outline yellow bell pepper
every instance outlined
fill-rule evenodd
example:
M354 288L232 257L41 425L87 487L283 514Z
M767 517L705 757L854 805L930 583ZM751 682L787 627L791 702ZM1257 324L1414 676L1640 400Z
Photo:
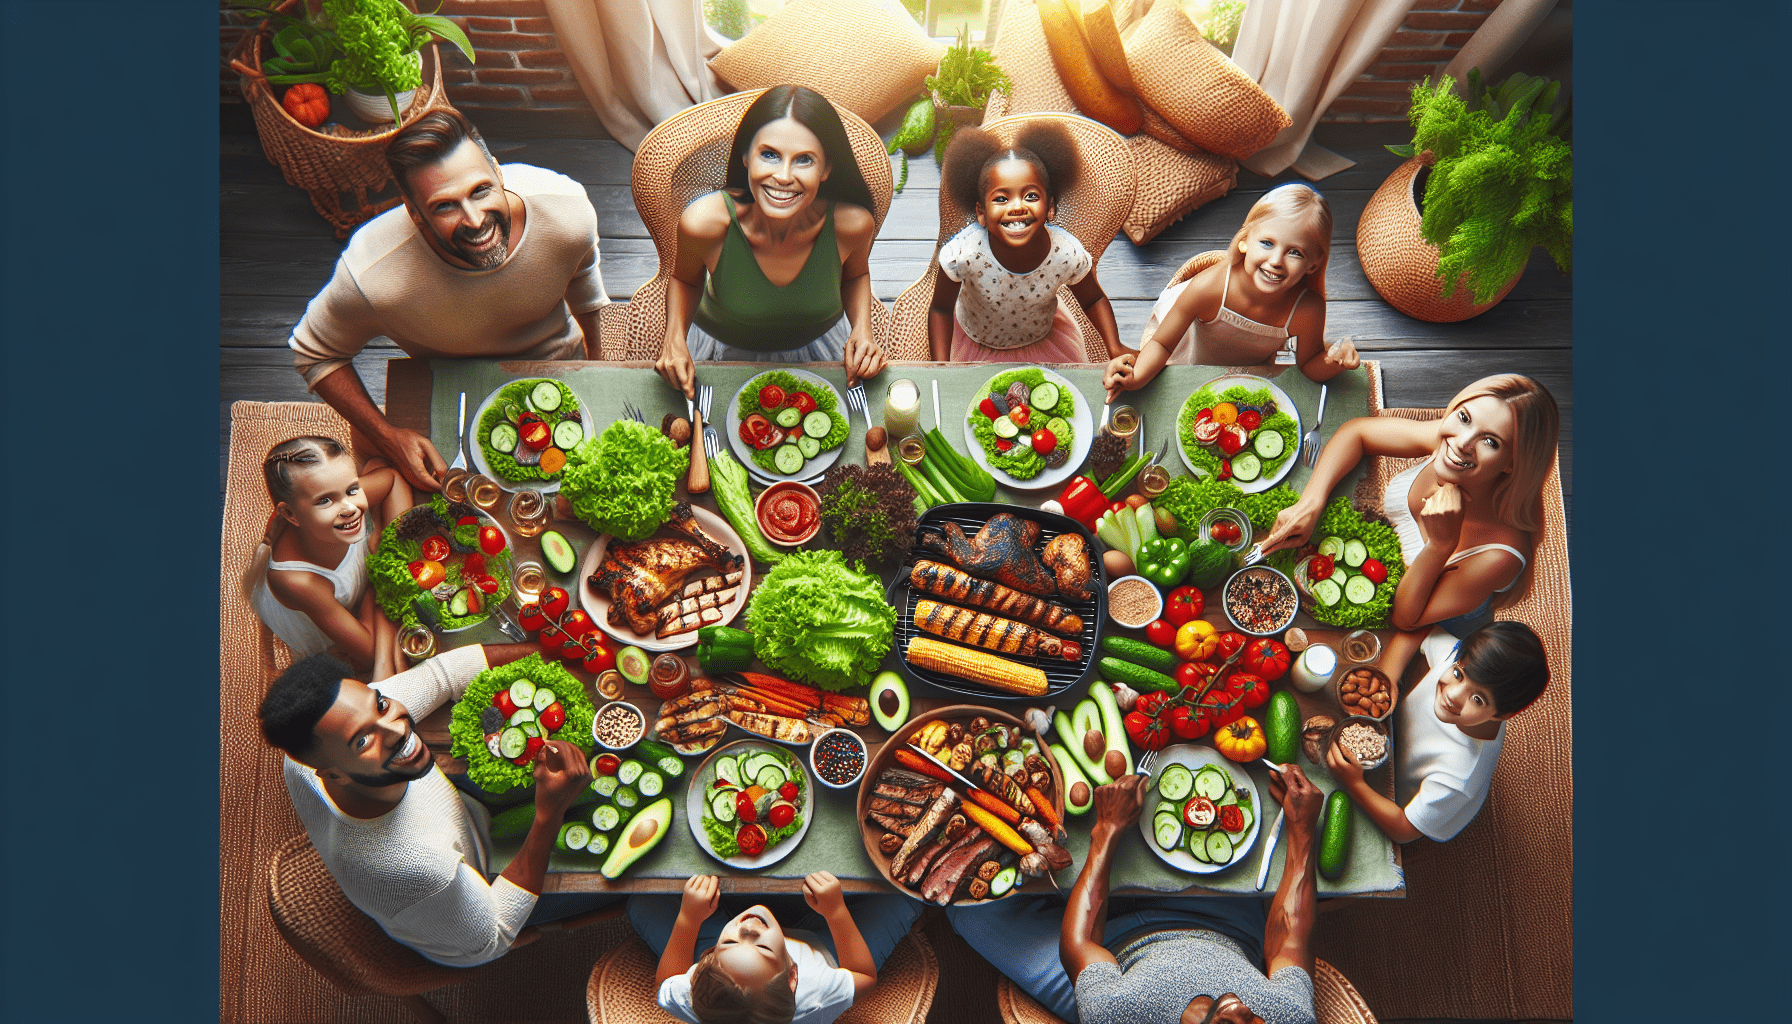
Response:
M1267 748L1267 739L1264 729L1255 719L1245 716L1228 725L1221 727L1214 736L1214 745L1225 757L1236 762L1247 763L1263 757Z
M1177 655L1184 660L1193 661L1205 660L1217 652L1219 643L1217 632L1212 623L1202 619L1195 619L1184 623L1178 628L1174 641L1174 648Z

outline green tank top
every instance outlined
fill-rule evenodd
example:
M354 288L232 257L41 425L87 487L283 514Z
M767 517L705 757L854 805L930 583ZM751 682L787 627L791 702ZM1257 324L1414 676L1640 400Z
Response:
M708 274L693 320L699 327L729 346L760 352L786 351L806 346L827 332L842 316L841 271L831 202L825 214L823 226L801 271L793 281L782 287L771 284L761 269L740 226L734 200L724 192L723 199L731 220L713 273Z

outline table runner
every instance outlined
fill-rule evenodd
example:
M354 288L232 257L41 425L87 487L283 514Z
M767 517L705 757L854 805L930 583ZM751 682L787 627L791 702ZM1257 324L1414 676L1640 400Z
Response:
M466 392L468 417L494 389L523 376L551 376L565 381L602 426L619 417L625 400L641 408L651 423L666 412L684 413L683 397L643 364L459 360L431 362L430 436L445 458L453 458L459 393ZM683 794L676 801L671 833L630 870L629 878L675 881L701 872L741 878L792 879L825 869L844 879L883 883L865 852L855 816L856 791L839 792L817 787L815 820L797 850L777 865L751 873L734 873L702 852L686 824ZM1264 767L1249 768L1266 819L1252 852L1230 868L1212 875L1192 876L1169 867L1149 851L1136 830L1116 850L1113 886L1163 892L1187 890L1234 894L1252 893L1261 849L1275 820ZM874 421L880 422L884 391L892 381L905 377L920 384L922 429L934 425L931 381L939 381L941 431L963 452L962 417L983 383L1008 366L897 363L865 385ZM1141 410L1146 447L1156 450L1167 436L1175 447L1175 418L1188 394L1209 380L1233 371L1217 367L1169 366L1150 386L1116 400ZM1353 824L1353 856L1343 877L1320 881L1321 894L1383 893L1403 889L1404 881L1390 841L1359 812ZM1330 381L1323 435L1327 440L1343 420L1368 414L1381 403L1377 366L1372 363ZM699 368L700 380L716 388L712 419L721 424L741 385L771 367L753 363L705 363ZM565 876L549 880L552 889L604 888L594 857L557 853L550 869ZM1317 408L1319 385L1293 371L1272 378L1299 407L1304 432ZM1085 364L1051 366L1073 383L1099 420L1101 367ZM1067 889L1084 859L1093 814L1071 819L1069 848L1077 860L1058 880ZM1058 486L1031 491L999 487L997 501L1034 505L1058 492ZM863 463L863 418L856 416L840 461ZM451 637L451 644L507 642L489 623ZM838 364L804 365L844 392L844 372ZM1323 767L1303 764L1316 784L1327 792L1336 787ZM1278 844L1265 892L1272 892L1280 874L1285 842ZM1281 483L1299 490L1311 472L1298 464ZM521 844L498 843L494 869L508 862ZM1173 450L1163 461L1174 477L1187 471ZM1360 469L1341 483L1335 493L1350 494L1361 475ZM567 534L580 550L591 538L576 526ZM1083 695L1073 689L1059 699L1067 707ZM890 653L884 667L895 668L897 653ZM1025 703L1001 702L1017 712Z

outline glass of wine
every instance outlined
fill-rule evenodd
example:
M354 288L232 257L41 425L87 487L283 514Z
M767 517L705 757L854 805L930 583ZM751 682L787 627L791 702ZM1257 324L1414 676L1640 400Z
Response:
M499 504L503 496L502 488L494 481L481 474L476 474L468 479L466 487L467 496L476 506L488 512Z
M508 513L516 532L522 537L535 537L546 530L549 518L549 503L539 491L525 488L513 494L508 507Z
M444 475L442 483L442 491L446 499L453 502L467 502L467 484L471 476L470 472L466 468L457 467L448 469Z
M513 583L519 605L533 602L546 588L547 580L542 565L534 561L524 561L517 564L513 576Z

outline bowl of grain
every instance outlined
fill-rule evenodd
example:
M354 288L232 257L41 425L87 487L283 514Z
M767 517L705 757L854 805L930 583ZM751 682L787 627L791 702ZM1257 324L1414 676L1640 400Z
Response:
M1296 588L1286 575L1271 567L1259 564L1241 569L1231 575L1222 587L1222 605L1227 616L1236 629L1254 637L1269 637L1280 633L1291 625L1299 608Z
M1384 720L1390 716L1398 700L1397 690L1386 675L1377 669L1364 666L1355 666L1346 671L1339 671L1334 674L1332 684L1333 695L1345 714Z
M1332 731L1330 742L1356 755L1356 760L1365 771L1381 767L1388 759L1390 752L1387 724L1383 721L1358 715L1348 715L1336 723Z
M1163 600L1156 587L1148 580L1136 574L1115 579L1108 587L1107 611L1109 618L1122 627L1140 629L1159 617L1163 610Z
M645 731L645 717L641 710L627 701L615 700L600 706L593 717L592 731L594 740L599 746L612 751L620 751L632 746L641 739Z

